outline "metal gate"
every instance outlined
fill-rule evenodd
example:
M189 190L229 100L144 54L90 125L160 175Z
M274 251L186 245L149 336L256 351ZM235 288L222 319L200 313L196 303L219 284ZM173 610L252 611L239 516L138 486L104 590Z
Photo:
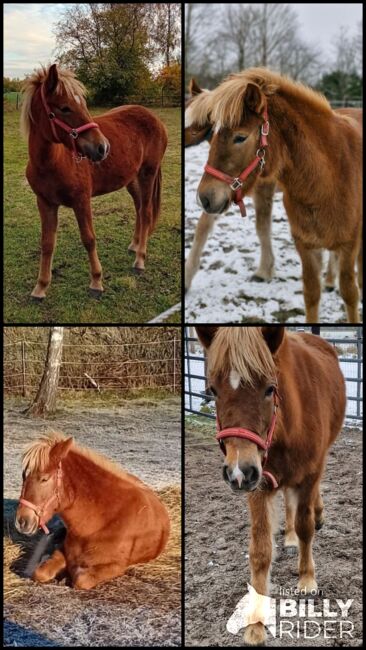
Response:
M349 326L339 327L320 326L310 327L299 327L293 326L287 328L296 331L307 331L319 334L336 348L343 373L346 381L347 403L346 420L361 421L363 416L363 394L362 387L363 377L362 373L363 363L363 338L362 327ZM214 419L215 415L214 400L207 390L206 377L206 363L202 348L197 338L194 327L185 327L184 356L185 382L184 395L186 412Z

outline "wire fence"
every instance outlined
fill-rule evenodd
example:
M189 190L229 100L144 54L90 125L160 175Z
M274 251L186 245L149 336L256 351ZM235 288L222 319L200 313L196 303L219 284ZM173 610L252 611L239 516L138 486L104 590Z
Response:
M63 349L58 388L62 391L133 391L153 389L160 389L179 394L181 387L181 340L177 337L164 341L146 341L142 343L104 344L64 344ZM20 340L4 344L4 394L31 397L36 391L43 373L47 347L47 342Z
M308 327L298 327L294 326L287 329L298 331L308 331L320 335L334 346L338 354L341 369L346 380L347 402L346 420L361 421L363 417L363 336L362 327L328 327L324 326ZM184 348L184 371L185 379L184 394L185 412L190 413L208 418L215 419L215 402L208 389L206 377L206 359L193 327L186 327L185 331Z

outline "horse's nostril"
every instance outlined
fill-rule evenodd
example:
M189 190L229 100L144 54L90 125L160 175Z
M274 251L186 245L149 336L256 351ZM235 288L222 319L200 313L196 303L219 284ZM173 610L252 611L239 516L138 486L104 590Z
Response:
M102 155L104 155L106 150L106 145L103 144L99 144L98 149L98 153Z
M246 466L244 473L246 482L251 483L255 482L258 478L259 474L258 470L256 466L248 466L247 468Z
M209 200L206 196L202 198L201 197L201 202L203 207L205 211L209 210L210 206L210 202Z

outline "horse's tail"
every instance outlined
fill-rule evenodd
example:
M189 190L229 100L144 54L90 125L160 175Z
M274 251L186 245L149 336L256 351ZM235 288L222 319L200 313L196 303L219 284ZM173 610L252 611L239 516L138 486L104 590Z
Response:
M162 178L161 167L159 166L158 170L155 177L152 196L152 223L150 229L150 234L154 229L158 219L160 215L161 207L161 188Z

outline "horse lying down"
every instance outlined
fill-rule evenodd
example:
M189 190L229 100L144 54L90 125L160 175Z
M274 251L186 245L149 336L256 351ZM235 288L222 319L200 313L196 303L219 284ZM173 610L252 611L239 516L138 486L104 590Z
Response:
M101 583L123 574L130 565L152 561L163 552L169 536L170 524L168 512L156 494L140 480L97 453L74 444L73 438L57 433L39 439L28 447L23 457L23 485L15 522L18 532L28 535L35 535L40 527L48 534L47 523L55 513L59 514L68 529L63 547L54 551L50 558L36 568L31 576L36 582L47 583L66 571L74 589L91 589Z

